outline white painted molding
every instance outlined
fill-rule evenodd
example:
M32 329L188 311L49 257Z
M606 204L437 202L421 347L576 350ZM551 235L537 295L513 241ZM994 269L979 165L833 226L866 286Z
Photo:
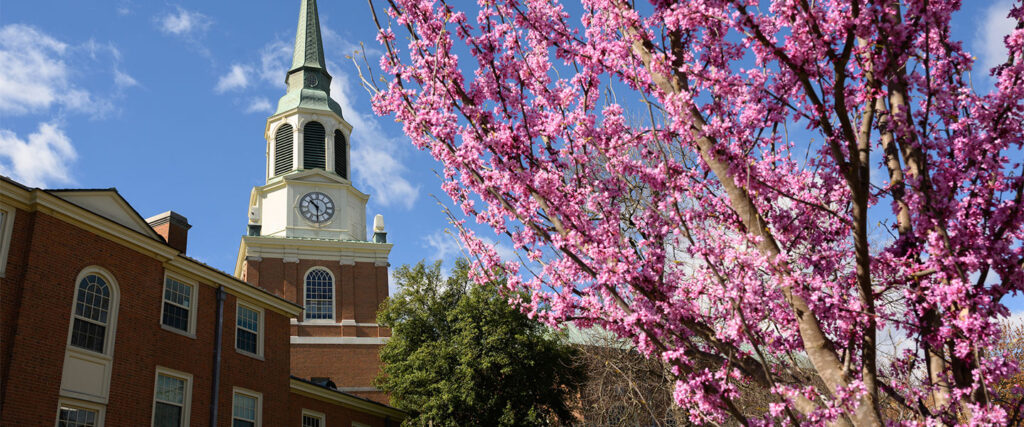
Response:
M297 345L322 345L326 344L333 345L384 345L389 339L389 337L324 337L302 336L290 336L290 343Z

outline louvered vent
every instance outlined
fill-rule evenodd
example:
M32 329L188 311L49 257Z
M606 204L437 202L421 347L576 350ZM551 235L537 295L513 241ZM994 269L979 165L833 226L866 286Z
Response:
M325 169L325 151L326 147L325 128L319 122L310 122L304 127L303 148L303 169L315 169L313 168Z
M334 134L334 145L335 172L342 177L348 179L347 170L347 146L344 134L340 130L336 130Z
M286 173L292 170L293 162L293 129L291 125L285 124L278 128L275 138L275 155L274 174L279 175Z

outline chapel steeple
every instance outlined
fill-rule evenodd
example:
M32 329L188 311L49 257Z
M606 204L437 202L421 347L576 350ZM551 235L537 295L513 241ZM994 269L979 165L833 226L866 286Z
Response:
M327 72L316 2L315 0L302 0L295 42L292 65L286 76L287 92L280 100L275 115L296 108L330 111L343 118L340 106L330 96L331 75Z

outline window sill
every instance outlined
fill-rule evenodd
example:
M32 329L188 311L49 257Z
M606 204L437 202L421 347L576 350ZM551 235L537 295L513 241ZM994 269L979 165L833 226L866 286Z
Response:
M187 337L192 339L196 339L196 336L194 332L190 332L181 330L173 327L168 326L162 323L161 324L161 328L164 330Z
M257 354L253 353L240 349L236 347L236 352L240 354L257 360L264 361L265 361L264 356L260 354Z

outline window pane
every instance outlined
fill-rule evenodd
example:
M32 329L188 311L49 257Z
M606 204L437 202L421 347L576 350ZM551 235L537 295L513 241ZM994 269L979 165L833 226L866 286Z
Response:
M159 375L157 382L156 399L171 403L179 404L179 405L184 403L184 397L185 381L182 379L163 375Z
M257 401L255 397L248 396L236 393L234 396L233 409L233 417L245 420L255 421L256 417L256 407Z
M59 412L58 427L94 427L96 424L97 412L89 410L65 407L61 407Z
M181 416L182 408L178 406L158 402L156 405L154 417L154 427L180 427L182 421Z
M103 279L96 275L89 275L82 280L79 284L75 313L79 316L104 324L107 322L107 318L109 306L109 288Z
M259 332L259 313L256 311L242 306L238 306L237 326L250 330L254 332Z
M320 420L319 418L314 417L306 415L302 415L302 427L321 427Z
M163 320L163 324L183 331L188 331L189 313L187 309L165 302L164 305Z
M327 271L317 269L309 272L306 277L305 282L305 319L332 319L333 285L331 277Z
M236 336L236 348L246 351L250 353L257 354L257 334L241 329L237 329Z
M233 427L255 427L255 423L253 422L239 420L235 419L233 422Z
M178 282L172 279L166 279L165 294L164 296L165 300L169 301L187 308L191 307L190 306L192 287L188 285Z
M103 352L105 336L105 326L100 325L77 318L75 318L72 331L71 344L77 347L86 349L101 353Z

